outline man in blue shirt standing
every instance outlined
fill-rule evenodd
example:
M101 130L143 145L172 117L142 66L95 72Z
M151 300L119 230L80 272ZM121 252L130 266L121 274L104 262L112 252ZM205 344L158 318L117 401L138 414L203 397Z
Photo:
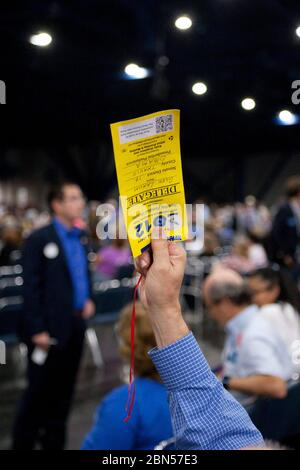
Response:
M83 347L86 320L94 314L94 305L91 299L91 290L84 233L75 226L84 208L84 199L79 186L73 183L63 183L49 191L48 202L54 216L51 224L32 233L25 242L23 250L24 300L24 310L22 319L21 338L28 346L28 386L21 400L13 431L13 449L33 449L38 441L42 449L61 449L65 446L66 424Z
M242 407L224 388L222 384L215 376L210 369L194 337L187 327L182 315L179 300L179 293L184 274L186 256L184 249L179 245L173 242L169 242L156 232L152 236L153 263L148 251L144 253L136 260L136 266L142 276L140 287L140 298L149 315L158 347L151 351L150 355L168 391L171 415L176 441L176 447L181 450L208 449L220 450L259 447L264 446L262 437L251 421L247 413Z

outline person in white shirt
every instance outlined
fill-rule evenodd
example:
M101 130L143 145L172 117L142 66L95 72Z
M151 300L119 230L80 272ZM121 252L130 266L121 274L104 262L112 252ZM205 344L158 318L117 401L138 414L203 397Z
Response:
M300 377L300 313L300 295L293 279L286 272L281 270L275 264L275 267L261 268L250 274L248 278L248 284L252 296L252 300L259 308L260 313L272 326L277 333L283 340L287 347L292 360L294 375L295 379Z
M284 342L268 322L260 314L257 306L251 304L251 300L245 280L237 272L219 267L212 272L206 279L203 286L203 295L206 306L211 316L225 331L226 335L222 358L222 381L224 386L244 405L252 403L260 396L275 398L284 398L287 393L287 383L292 377L292 365L288 351Z

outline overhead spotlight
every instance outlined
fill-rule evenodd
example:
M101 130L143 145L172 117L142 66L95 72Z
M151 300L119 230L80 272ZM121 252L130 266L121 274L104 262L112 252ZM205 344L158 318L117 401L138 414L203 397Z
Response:
M253 110L256 106L256 103L254 99L252 98L246 98L242 100L241 105L243 109L249 111Z
M296 29L296 31L295 31L297 36L300 38L300 27L299 25Z
M41 47L45 47L49 45L52 41L52 39L51 35L45 32L40 32L36 34L30 36L29 41L29 42L33 45Z
M281 125L289 126L290 125L294 125L298 123L299 121L298 117L294 114L292 113L288 110L283 110L278 113L278 115L277 122Z
M192 90L194 94L201 95L205 94L207 91L207 85L205 83L201 82L197 82L192 86Z
M190 17L186 16L180 16L182 17L178 17L175 21L175 25L178 29L182 30L186 30L190 28L192 25L192 21Z
M145 78L149 76L149 71L145 68L141 67L134 63L130 63L124 69L127 76L131 79L141 79Z

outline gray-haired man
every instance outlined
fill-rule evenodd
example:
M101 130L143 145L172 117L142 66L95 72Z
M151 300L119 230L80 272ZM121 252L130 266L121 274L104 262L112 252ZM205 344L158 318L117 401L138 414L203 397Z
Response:
M217 321L219 325L225 328L226 336L225 346L223 352L223 384L228 389L241 401L245 404L254 400L256 396L267 396L277 398L284 398L287 392L286 383L292 376L292 366L289 354L283 341L260 314L256 306L251 304L250 296L244 281L240 275L231 270L219 268L207 278L204 287L204 299L212 317Z

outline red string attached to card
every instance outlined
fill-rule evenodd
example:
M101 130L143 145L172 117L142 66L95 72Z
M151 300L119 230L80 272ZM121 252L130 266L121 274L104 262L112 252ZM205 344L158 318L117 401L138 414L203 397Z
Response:
M132 311L131 326L131 358L130 371L128 391L128 397L125 409L127 414L124 420L125 423L128 423L131 418L132 411L134 404L135 399L136 387L134 381L134 375L135 353L135 329L136 309L135 311L136 304L137 292L142 278L141 274L134 290L133 303Z

